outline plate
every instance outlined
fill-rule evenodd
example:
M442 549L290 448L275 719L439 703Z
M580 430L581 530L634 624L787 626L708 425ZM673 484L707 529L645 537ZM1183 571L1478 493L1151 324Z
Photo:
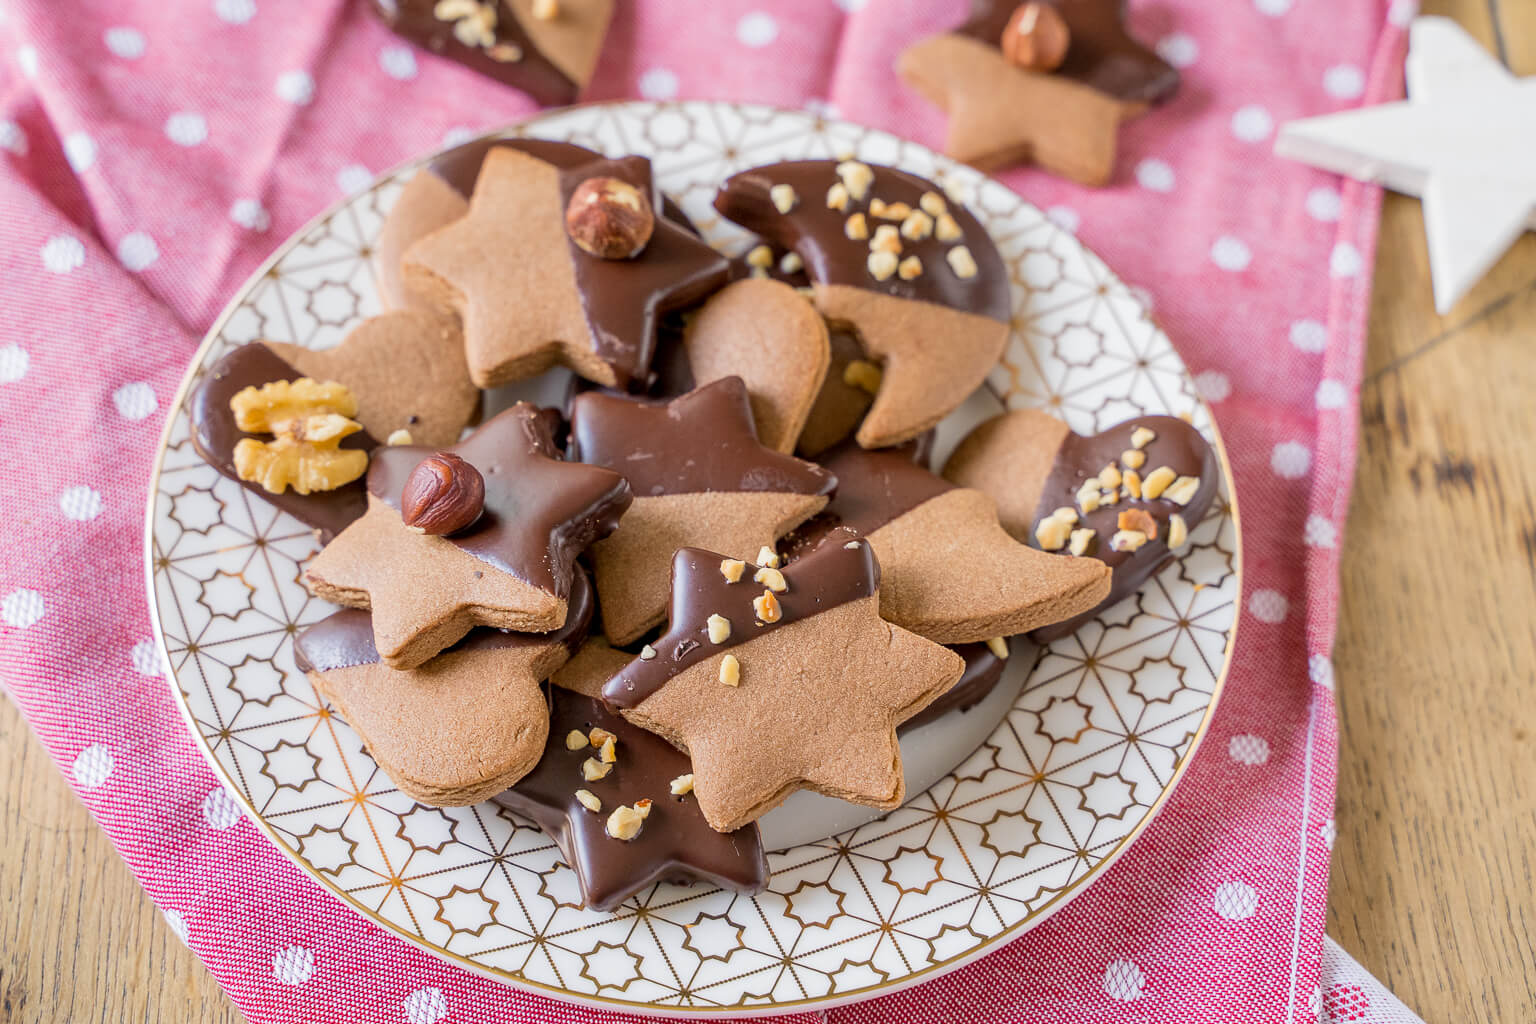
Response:
M205 338L172 409L150 495L147 535L149 597L177 699L189 727L234 800L302 870L366 917L436 955L506 982L571 1001L641 1013L741 1015L823 1007L889 993L959 966L1038 924L1098 876L1138 836L1171 792L1210 721L1229 661L1241 585L1239 525L1220 439L1184 365L1133 291L1070 235L1001 184L893 135L807 113L720 103L614 103L554 111L503 132L571 141L606 153L650 155L659 185L682 205L710 240L733 252L742 240L709 206L716 185L736 170L777 160L853 156L931 177L968 204L992 234L1014 276L1013 335L981 401L1048 408L1084 434L1143 413L1186 415L1215 444L1224 472L1223 492L1180 563L1073 635L1041 650L1001 722L971 755L898 810L835 836L770 853L771 888L757 897L661 884L609 914L580 909L574 876L539 830L494 805L444 810L417 805L394 788L292 663L292 634L332 610L298 583L301 566L318 548L310 532L203 464L191 447L185 397L198 376L232 347L264 338L324 349L379 307L368 255L386 209L429 155L398 168L332 208L286 242L239 293Z

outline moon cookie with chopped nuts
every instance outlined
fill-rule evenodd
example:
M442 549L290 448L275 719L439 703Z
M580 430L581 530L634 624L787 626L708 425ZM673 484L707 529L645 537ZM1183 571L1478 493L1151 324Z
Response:
M829 323L851 327L859 337L879 380L870 382L876 395L855 436L863 447L883 447L907 441L936 424L980 386L1001 355L1008 336L1011 302L1008 274L994 244L976 219L932 182L892 168L825 160L785 162L742 172L727 180L714 201L719 212L775 245L798 254L811 281L813 302Z
M1099 610L1119 602L1173 562L1213 503L1221 483L1215 451L1193 426L1177 417L1149 416L1129 420L1088 438L1075 434L1059 419L1035 410L1015 410L984 422L962 441L944 467L944 476L957 485L983 491L996 500L1003 526L1016 537L1048 552L1104 562L1113 572L1109 593L1092 609L1032 633L1037 640L1051 640L1074 631Z

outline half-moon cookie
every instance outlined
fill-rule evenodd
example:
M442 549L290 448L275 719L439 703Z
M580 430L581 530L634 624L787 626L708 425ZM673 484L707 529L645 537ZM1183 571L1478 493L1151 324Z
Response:
M714 205L725 216L800 258L812 283L813 301L829 323L853 328L880 372L874 400L856 435L865 448L898 444L928 429L967 398L982 382L1000 357L1008 337L1011 302L1009 279L1002 260L986 231L961 205L951 203L936 184L899 170L851 161L792 161L757 168L731 176L717 194Z
M880 619L879 569L868 541L858 539L828 545L770 577L751 571L736 576L727 556L698 549L680 549L673 559L669 629L604 686L603 697L635 724L655 732L691 756L698 805L712 828L725 832L755 820L797 789L808 788L836 798L887 809L900 805L905 791L895 726L915 715L959 680L964 668L960 655Z
M1014 410L982 423L961 442L944 467L944 476L956 484L984 491L996 500L1002 524L1014 536L1050 553L1102 560L1113 572L1110 591L1094 608L1032 634L1045 642L1073 631L1100 609L1118 602L1174 561L1213 503L1221 483L1216 454L1198 430L1180 418L1165 416L1136 417L1088 438L1072 433L1064 422L1037 410Z
M417 668L402 671L385 666L375 649L369 613L352 609L341 610L300 633L295 642L295 659L318 691L359 735L373 758L400 790L419 802L439 806L466 806L496 795L532 770L543 754L550 720L541 682L568 659L584 637L594 610L589 583L579 571L572 584L569 614L561 629L543 635L476 628L456 645Z
M737 376L713 382L663 404L593 391L576 396L571 405L572 457L625 475L635 497L617 530L593 546L591 554L606 634L615 645L630 644L665 619L668 601L668 575L675 550L703 545L738 559L748 559L823 508L837 481L822 468L764 447L755 434L746 388Z
M529 632L551 632L565 624L575 558L594 541L612 532L631 499L625 478L601 467L562 462L553 444L548 420L531 404L519 403L481 426L465 441L439 452L413 445L378 449L368 472L368 511L321 551L305 570L304 582L316 596L347 606L371 610L376 649L385 663L399 669L415 668L478 625Z

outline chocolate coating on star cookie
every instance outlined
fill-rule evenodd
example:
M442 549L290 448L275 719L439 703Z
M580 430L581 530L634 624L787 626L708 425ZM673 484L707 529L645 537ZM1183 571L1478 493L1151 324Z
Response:
M935 230L920 239L902 238L902 258L915 255L922 263L922 273L909 280L896 273L879 281L869 271L870 241L846 236L845 225L851 215L863 214L870 238L882 224L899 228L903 221L878 219L870 211L874 199L889 204L903 203L917 211L925 192L944 197L943 189L928 180L888 167L869 165L874 176L863 199L850 198L842 210L827 206L828 190L840 182L837 160L788 161L740 172L727 180L713 202L719 213L766 239L771 245L797 252L803 259L808 276L816 285L846 285L897 297L923 301L1007 323L1012 309L1007 269L984 227L961 205L944 198L945 209L959 227L959 238L941 239ZM966 246L977 268L972 276L961 277L948 262L948 253L957 246ZM773 187L792 186L798 202L788 213L781 213L771 196Z
M269 492L259 484L240 480L234 465L234 449L242 438L261 437L238 429L229 401L246 387L258 387L276 381L293 381L305 376L259 341L237 347L207 370L188 400L192 443L197 453L223 475L236 481L254 494L317 531L322 542L327 542L366 511L366 492L361 479L328 491L313 491L305 496L291 489L278 493ZM380 443L364 430L342 440L342 449L373 450Z
M793 532L783 543L788 557L797 558L818 547L833 531L844 530L850 535L867 536L933 497L954 489L953 485L922 465L925 446L922 439L892 448L867 450L854 444L844 444L822 459L820 464L837 478L838 487L826 509Z
M562 598L568 595L574 559L596 540L611 534L631 500L631 489L622 476L602 468L563 461L553 443L549 420L530 403L519 403L484 424L468 438L449 449L475 467L485 480L483 513L472 527L443 539L504 572ZM368 492L398 511L405 482L418 464L434 450L416 446L394 446L376 451L367 479Z
M686 547L675 553L672 565L672 600L668 631L653 644L655 658L637 658L604 686L603 699L620 708L634 708L686 668L721 651L825 611L875 594L879 586L880 570L867 540L851 539L844 543L825 545L782 570L788 589L775 595L781 614L777 620L765 623L758 618L752 602L764 593L763 584L755 583L749 570L735 583L729 582L721 570L722 554ZM713 614L722 616L731 622L731 633L722 644L711 641L707 621Z

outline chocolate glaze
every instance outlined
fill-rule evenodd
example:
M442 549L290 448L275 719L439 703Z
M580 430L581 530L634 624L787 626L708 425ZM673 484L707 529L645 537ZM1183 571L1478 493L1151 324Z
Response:
M449 448L481 472L485 485L484 510L473 527L444 539L502 571L563 598L570 593L572 568L577 556L593 542L610 534L631 502L630 488L621 476L599 467L563 462L553 443L549 421L535 406L522 401L481 426L470 437ZM405 482L416 465L435 450L420 446L394 446L376 450L367 478L368 492L398 510Z
M244 488L317 531L324 544L366 511L366 493L362 479L332 490L301 495L291 489L275 495L257 483L240 480L234 466L233 451L240 440L247 437L270 441L269 435L243 433L236 425L229 401L248 385L257 387L279 380L293 381L305 376L259 341L236 348L209 368L192 392L188 405L192 444L199 455L223 475L240 483ZM345 449L373 450L380 443L363 430L344 439L340 446Z
M613 368L623 383L645 379L655 349L657 320L663 313L695 303L723 286L729 278L728 260L686 230L660 216L648 244L635 258L609 261L589 254L568 239L567 244L595 353ZM564 210L574 190L591 177L614 177L632 184L649 197L654 208L661 208L661 197L654 184L649 159L633 156L614 160L600 159L561 171L559 206Z
M985 642L948 645L965 659L965 668L961 677L951 688L915 716L898 726L899 734L927 725L952 711L965 711L981 701L994 689L1001 678L1007 661L997 656ZM1009 641L1010 657L1018 655L1016 647L1029 646L1024 642Z
M765 276L797 288L810 286L810 279L804 268L791 272L785 272L780 267L780 261L791 250L768 241L759 239L750 243L736 256L730 260L730 273L732 281ZM767 245L772 253L772 264L767 268L755 268L747 262L748 254L759 245Z
M780 547L792 561L819 547L829 534L837 530L850 531L853 535L866 536L930 499L953 489L953 485L922 465L922 439L892 448L867 450L851 442L841 445L819 461L837 478L838 489L825 509L786 537Z
M1088 554L1112 567L1111 592L1097 607L1071 619L1033 631L1030 637L1043 642L1069 634L1097 613L1138 590L1143 582L1177 559L1166 545L1167 524L1172 514L1180 514L1191 531L1203 520L1219 489L1220 472L1214 451L1195 428L1178 417L1152 416L1131 419L1090 438L1068 433L1038 500L1033 523L1062 506L1076 507L1076 494L1084 481L1112 463L1123 470L1119 460L1121 453L1133 447L1129 437L1138 426L1152 429L1158 436L1143 450L1147 460L1138 472L1143 479L1153 470L1166 464L1179 475L1199 476L1200 484L1193 499L1183 507L1162 497L1152 501L1125 499L1082 516L1078 526L1097 531ZM1158 522L1158 536L1134 552L1111 550L1110 545L1121 511L1144 509ZM1037 547L1032 534L1027 541Z
M1125 0L1045 0L1058 10L1070 31L1070 44L1065 61L1055 72L1123 101L1159 103L1169 99L1178 89L1180 78L1178 71L1128 34L1124 26ZM971 19L954 31L999 49L1004 29L1018 5L1017 0L975 0Z
M959 241L942 242L933 234L920 241L903 240L902 258L915 253L922 261L924 273L909 282L896 275L878 282L868 271L869 242L845 237L844 223L854 212L866 212L871 237L879 225L901 223L868 216L869 202L877 197L887 203L904 202L916 210L923 192L945 193L935 183L893 168L871 165L875 178L863 201L851 201L844 212L826 206L827 191L838 179L834 160L809 160L773 164L741 172L728 179L716 195L714 205L721 214L767 240L772 246L800 253L810 279L818 285L848 285L898 297L929 302L1005 322L1011 317L1011 301L1008 272L987 231L963 206L946 199L947 207L963 232ZM945 253L959 243L969 248L979 272L971 278L960 278L946 262ZM793 185L799 202L788 214L780 214L769 196L772 185Z
M655 883L700 881L739 892L756 893L766 886L770 872L755 822L727 834L714 831L704 820L694 795L671 796L670 780L693 771L688 758L659 737L633 725L595 699L550 686L551 722L545 753L535 769L494 801L515 813L531 819L555 841L564 859L576 872L587 908L609 910ZM595 753L589 746L573 752L565 748L565 738L572 729L587 733L596 726L616 735L618 760L607 778L591 782L584 780L580 764ZM649 798L653 806L639 834L627 843L607 836L604 825L613 808ZM583 787L602 801L602 811L589 811L574 796Z
M445 56L505 84L526 92L542 105L559 106L575 102L582 84L573 81L537 48L519 21L511 5L505 0L494 0L497 11L496 41L514 44L522 50L522 58L516 61L497 61L480 48L463 45L453 34L453 22L436 18L433 12L438 0L373 0L372 9L397 34L431 52Z
M603 699L620 708L635 708L681 671L722 651L748 642L766 633L825 611L876 594L879 582L879 568L869 544L863 540L826 545L783 569L788 590L775 596L783 612L780 619L772 623L758 624L752 601L764 593L764 587L752 580L750 565L738 583L729 583L719 569L723 555L695 548L677 550L672 563L672 599L668 631L653 644L657 656L649 660L635 659L604 686ZM712 614L720 614L732 622L731 636L721 645L710 641L706 622Z
M294 650L295 661L301 672L326 671L376 663L380 660L375 645L370 613L361 610L343 609L308 627L296 636ZM442 653L536 647L560 643L573 654L587 636L595 608L591 585L584 570L574 574L565 625L553 632L544 634L523 633L482 627L471 630L464 638Z
M731 491L830 494L838 483L832 474L813 464L772 451L757 442L746 386L738 376L726 377L665 403L592 392L576 396L571 409L573 458L624 474L636 496Z

